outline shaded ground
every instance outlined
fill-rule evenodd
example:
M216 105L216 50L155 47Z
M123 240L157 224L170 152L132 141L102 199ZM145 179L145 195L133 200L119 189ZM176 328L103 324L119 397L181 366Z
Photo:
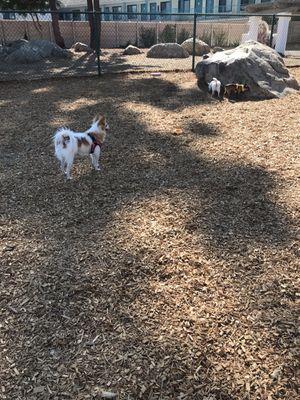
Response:
M119 50L115 49L111 50L104 49L103 54L101 58L101 62L102 68L103 73L108 72L112 73L117 72L126 72L149 71L191 71L192 67L192 57L185 58L179 59L163 59L147 58L146 55L147 49L142 49L143 53L138 55L128 56L122 55L123 49ZM201 61L202 57L196 57L195 62Z
M117 77L75 79L2 85L0 104L2 127L0 139L1 246L0 291L0 399L83 399L100 398L101 389L117 392L119 399L194 399L198 400L263 399L296 399L297 336L297 268L299 264L299 239L297 232L299 213L299 94L284 99L259 102L235 103L214 101L197 89L192 73L164 74L159 78L153 78L148 74ZM73 182L64 182L54 158L51 137L57 126L68 125L75 129L84 129L99 110L107 115L111 126L111 134L103 153L101 173L93 173L86 158L75 163ZM299 70L293 72L300 78Z
M26 65L19 64L11 65L0 61L0 80L4 81L15 80L30 80L51 77L78 76L84 76L97 75L97 61L94 54L79 53L75 53L72 59L54 59ZM127 56L122 55L123 49L104 49L100 57L102 73L157 71L173 71L178 70L187 71L192 69L192 57L184 59L161 59L147 58L145 53L139 55ZM196 57L196 62L200 60L200 57Z

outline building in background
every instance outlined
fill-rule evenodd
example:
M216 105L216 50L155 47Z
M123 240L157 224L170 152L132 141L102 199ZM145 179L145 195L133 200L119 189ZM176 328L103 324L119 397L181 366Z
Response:
M100 0L101 12L118 13L122 12L129 13L129 19L135 19L134 13L188 13L210 13L214 14L219 13L227 13L238 14L245 11L246 6L250 4L257 4L265 2L272 2L275 0L168 0L170 1L150 0L123 1L117 0ZM66 11L71 11L73 12L86 10L86 1L82 0L62 0L63 6L61 12Z
M103 20L116 20L125 19L134 20L138 19L145 20L154 20L158 18L156 15L151 16L137 16L136 13L149 13L158 14L178 13L191 14L195 13L204 14L239 14L245 12L246 7L252 4L267 3L271 3L275 0L171 0L167 1L153 0L129 0L125 1L117 0L100 0L101 11L105 13L111 13L111 15L104 15ZM83 13L87 11L87 4L86 0L61 0L61 6L59 13L61 20L87 20L87 16ZM25 17L18 15L11 11L0 14L0 19L16 19L31 19L30 14ZM50 14L44 13L40 19L43 20L49 20ZM120 13L127 13L127 16L121 16L117 14Z

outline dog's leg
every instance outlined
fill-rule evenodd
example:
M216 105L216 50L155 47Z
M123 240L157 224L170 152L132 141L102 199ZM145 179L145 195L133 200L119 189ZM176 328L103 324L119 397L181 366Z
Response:
M100 146L96 146L96 147L93 154L92 155L92 162L95 169L95 170L99 171L100 170L99 161L100 154L101 150L100 151Z
M71 171L74 159L74 157L70 158L69 159L67 162L66 170L65 175L66 173L66 179L68 180L72 179L71 176Z
M66 165L64 159L62 159L60 165L61 170L65 175L65 171Z

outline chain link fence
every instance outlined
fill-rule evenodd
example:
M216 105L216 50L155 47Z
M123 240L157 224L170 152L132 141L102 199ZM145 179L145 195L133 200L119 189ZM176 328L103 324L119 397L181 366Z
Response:
M206 52L233 48L240 44L249 27L249 15L216 15L149 13L91 12L62 13L14 12L15 19L1 19L5 12L0 12L0 80L40 79L47 77L86 76L119 72L148 71L152 72L165 71L191 71ZM264 16L266 31L259 41L275 46L277 19L273 16ZM162 44L158 48L152 49L155 44ZM130 45L137 47L125 50ZM208 47L202 44L199 40L206 43Z

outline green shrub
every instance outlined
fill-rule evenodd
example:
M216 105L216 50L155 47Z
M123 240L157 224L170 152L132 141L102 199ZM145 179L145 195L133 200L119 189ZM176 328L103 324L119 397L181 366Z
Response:
M201 36L199 36L200 41L201 40L210 46L212 45L211 40L211 30L210 28L206 28Z
M140 38L145 48L149 48L150 47L156 43L156 35L155 28L146 28L142 27L141 29Z
M177 42L178 44L182 44L185 40L189 39L192 35L184 28L182 29L181 30L177 36Z
M159 35L159 42L164 43L174 43L176 40L176 26L174 25L169 25L169 24L165 26L163 30Z
M218 31L213 31L213 45L216 46L222 47L226 47L228 43L228 36L226 32L222 30L216 30Z
M240 45L240 40L237 39L229 43L227 47L234 48Z

